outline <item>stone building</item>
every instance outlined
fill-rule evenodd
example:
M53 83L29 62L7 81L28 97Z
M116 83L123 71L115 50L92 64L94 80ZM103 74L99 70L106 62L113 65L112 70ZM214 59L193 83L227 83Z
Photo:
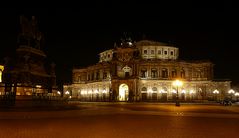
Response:
M181 101L197 101L220 100L227 96L227 92L231 88L230 81L215 81L213 78L213 64L209 61L186 61L178 59L179 55L179 49L166 43L144 40L132 43L130 39L126 39L119 44L114 46L114 48L105 51L99 54L99 62L94 65L83 68L74 68L72 76L72 84L68 85L64 85L64 96L70 96L81 101L156 101L158 102L175 101L177 97ZM182 86L177 86L173 85L176 79L182 81Z
M39 31L38 27L37 22L34 15L31 20L21 15L20 21L21 27L21 31L18 36L17 47L15 55L4 59L3 66L0 66L0 74L2 78L0 85L0 95L9 95L14 96L19 99L29 97L27 98L32 98L32 95L45 95L49 94L53 95L56 94L57 89L56 85L55 66L53 63L47 62L47 57L42 48L44 45L44 39L43 34Z

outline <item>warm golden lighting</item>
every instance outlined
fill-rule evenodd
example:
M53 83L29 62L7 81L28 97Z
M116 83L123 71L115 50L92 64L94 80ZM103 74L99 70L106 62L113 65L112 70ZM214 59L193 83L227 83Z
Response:
M127 84L121 84L119 88L119 100L122 101L126 101L127 99L128 89L129 89Z
M178 87L181 87L183 84L183 82L179 80L175 80L172 85L176 87L176 106L180 106L179 97L178 91Z
M234 94L236 92L232 89L231 89L227 92L230 94Z
M237 92L236 91L235 96L239 96L239 93Z
M182 93L186 93L186 92L183 88Z
M173 82L173 86L175 86L179 87L183 85L183 82L179 80L177 80Z
M2 82L2 73L4 70L4 66L0 65L0 82Z
M219 92L217 89L213 91L214 94L218 94Z
M36 85L36 88L41 88L41 85Z
M192 90L190 90L190 94L193 94L195 92Z
M174 89L173 88L172 93L176 93L178 92Z
M106 93L106 91L107 90L103 89L103 93Z
M60 91L57 92L60 96L61 92Z

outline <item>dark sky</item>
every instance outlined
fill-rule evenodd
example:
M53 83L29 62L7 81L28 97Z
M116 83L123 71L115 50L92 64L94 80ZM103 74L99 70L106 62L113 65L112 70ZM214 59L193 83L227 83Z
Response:
M0 26L0 43L1 47L0 54L1 59L5 56L15 51L16 45L16 37L19 30L19 16L22 15L30 16L35 15L39 22L40 29L45 35L46 42L45 51L51 60L56 63L58 81L63 82L68 82L71 78L71 70L72 66L84 66L91 65L98 62L98 53L113 47L114 42L119 41L122 36L123 32L129 32L134 40L139 40L144 35L149 39L159 41L175 43L180 49L180 58L188 60L195 59L207 59L212 61L215 65L215 78L222 79L230 79L234 82L239 82L238 73L239 68L238 61L238 28L237 13L231 2L223 2L215 4L187 3L164 3L158 4L154 3L130 4L112 4L108 5L100 4L90 5L86 6L82 5L77 8L15 8L0 8L0 15L1 19Z

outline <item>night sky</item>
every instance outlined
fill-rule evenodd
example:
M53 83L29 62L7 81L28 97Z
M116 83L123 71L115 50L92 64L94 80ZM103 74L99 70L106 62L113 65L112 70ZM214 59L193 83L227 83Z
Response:
M197 60L204 59L212 61L215 65L214 70L215 79L231 79L235 85L239 82L238 47L238 24L236 11L230 2L224 2L217 4L210 4L190 3L184 4L180 3L170 4L172 3L157 4L153 3L149 4L144 3L140 4L111 4L107 5L101 4L90 5L86 6L82 5L77 8L30 8L26 8L22 9L18 8L0 8L0 15L1 19L0 26L0 63L5 56L15 52L18 31L20 30L19 21L19 15L25 15L29 17L35 15L38 19L40 31L44 33L46 41L44 49L50 60L56 62L57 78L59 83L71 81L71 71L73 66L77 66L82 67L94 64L98 62L98 53L113 47L114 42L118 42L123 35L123 32L127 32L135 41L140 40L144 34L147 39L165 42L170 42L180 48L180 58L187 60Z

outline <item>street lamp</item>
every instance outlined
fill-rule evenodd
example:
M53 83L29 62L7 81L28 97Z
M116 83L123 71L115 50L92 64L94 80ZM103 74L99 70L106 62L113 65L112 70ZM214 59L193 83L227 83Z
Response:
M219 91L217 89L212 92L216 95L215 97L216 102L217 100L217 94L219 94Z
M179 98L178 91L178 87L182 86L183 85L182 81L178 80L176 80L173 82L173 86L177 87L176 88L176 106L180 106Z
M231 89L227 92L230 94L231 101L232 99L232 97L235 92L233 89Z

